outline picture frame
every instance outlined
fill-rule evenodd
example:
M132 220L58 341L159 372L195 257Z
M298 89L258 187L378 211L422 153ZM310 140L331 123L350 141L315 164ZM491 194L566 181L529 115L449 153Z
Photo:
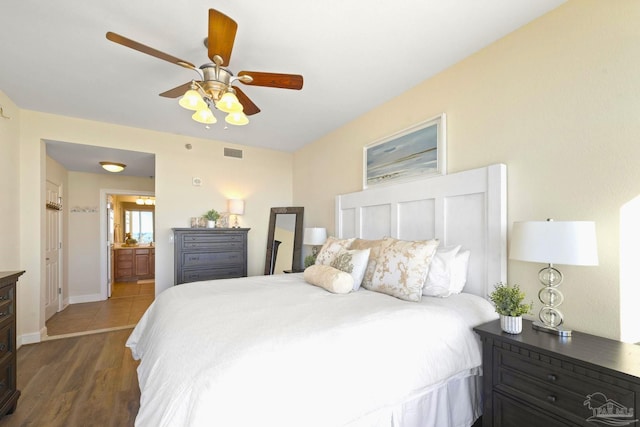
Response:
M363 189L376 185L403 180L416 179L433 175L446 175L446 113L434 117L374 142L364 147L363 152Z

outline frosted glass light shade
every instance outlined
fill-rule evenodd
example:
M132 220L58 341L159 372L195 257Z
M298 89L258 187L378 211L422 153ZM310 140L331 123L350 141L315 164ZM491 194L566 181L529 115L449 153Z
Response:
M99 162L103 169L107 170L107 171L115 173L123 171L126 166L125 164L113 162Z
M510 252L510 259L550 264L581 265L585 266L598 265L597 245L596 240L595 223L591 221L528 221L526 222L514 222L512 230Z
M193 89L188 89L179 101L179 105L186 109L197 111L202 109L209 108L205 102L197 91Z
M311 245L315 246L324 244L327 238L326 228L314 227L310 228L305 228L303 236L303 245Z
M249 123L249 121L246 115L241 111L239 112L230 113L225 117L225 121L230 124L234 125L239 126L245 125Z
M238 199L229 199L227 202L228 207L228 211L230 214L239 215L243 215L244 213L244 200Z
M217 120L209 108L205 108L195 112L192 116L192 119L200 123L207 124L212 124L217 122Z
M231 92L225 92L222 96L220 100L216 104L216 108L221 111L228 113L242 112L243 106L239 102L235 94Z

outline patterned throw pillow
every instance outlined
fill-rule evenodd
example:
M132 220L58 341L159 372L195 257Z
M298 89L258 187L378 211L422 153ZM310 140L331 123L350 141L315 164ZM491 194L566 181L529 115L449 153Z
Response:
M392 239L389 244L382 247L377 260L371 284L367 289L386 294L408 301L420 301L422 294L422 289L425 283L430 263L439 243L438 239L423 241L407 241Z
M354 238L348 239L339 239L335 237L330 236L326 241L318 254L315 264L318 265L330 265L339 252L342 250L348 249L352 242L353 242Z
M356 238L352 243L350 247L351 250L362 250L369 249L370 251L369 258L362 282L362 286L368 289L371 285L371 281L375 270L377 259L380 253L381 248L385 245L390 244L391 241L383 239L377 240L369 240Z
M339 252L330 265L344 272L348 273L352 276L354 281L353 286L353 291L357 291L360 287L363 279L369 258L370 249L360 250L344 250L344 249Z

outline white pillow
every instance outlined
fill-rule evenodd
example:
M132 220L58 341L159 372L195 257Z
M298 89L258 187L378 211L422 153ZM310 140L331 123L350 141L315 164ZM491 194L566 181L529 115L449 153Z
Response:
M450 289L452 272L456 257L461 247L459 244L458 246L453 246L438 248L432 260L430 265L426 283L422 290L422 295L428 296L447 297L452 293Z
M451 271L451 277L450 292L453 294L458 294L463 290L467 280L469 259L470 257L470 251L468 250L458 252L454 260Z
M423 241L408 241L389 239L388 245L381 248L376 264L371 283L362 285L372 291L383 293L408 301L420 301L431 260L439 243L438 239Z
M356 238L346 239L339 239L335 237L331 236L325 242L317 256L315 264L324 265L330 265L333 260L336 256L341 250L348 249L351 244Z
M343 294L349 293L353 288L353 279L350 274L339 270L333 267L325 265L313 265L305 269L303 276L306 282L324 289L332 293Z
M360 288L368 263L370 253L370 249L360 250L348 250L342 249L333 260L330 265L333 267L350 274L353 279L353 290L356 291Z

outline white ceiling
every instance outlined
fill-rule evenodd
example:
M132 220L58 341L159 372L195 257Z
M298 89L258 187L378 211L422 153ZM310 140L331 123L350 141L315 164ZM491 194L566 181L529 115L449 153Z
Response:
M0 13L0 87L20 108L178 134L293 152L394 97L561 4L564 0L353 0L302 1L298 0L232 0L209 1L141 0L79 1L4 0ZM190 113L177 105L177 100L162 98L158 94L198 77L194 72L108 41L104 33L112 31L197 65L209 62L202 40L207 35L208 8L215 8L233 18L239 25L229 69L235 73L244 70L303 74L305 87L300 91L240 85L243 90L263 112L250 117L250 125L225 129L222 114L217 114L219 121L209 129L191 120Z

